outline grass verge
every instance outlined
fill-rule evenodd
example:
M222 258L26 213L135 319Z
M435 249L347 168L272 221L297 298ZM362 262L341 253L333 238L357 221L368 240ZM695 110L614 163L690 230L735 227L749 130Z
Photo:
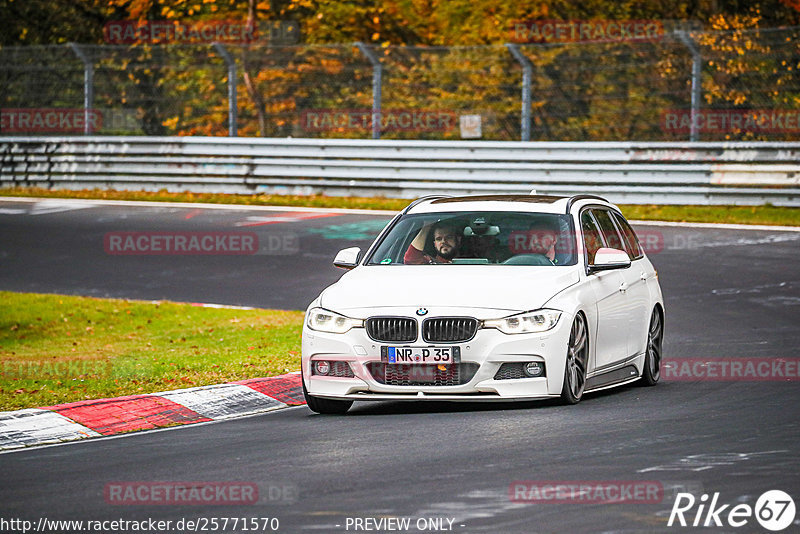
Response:
M0 292L0 366L0 410L13 410L89 399L148 393L280 374L299 369L301 332L303 313L295 311L215 309L169 302L152 303L137 301L41 294Z
M784 226L800 226L800 208L774 206L770 205L758 206L702 206L680 205L621 205L621 209L626 218L633 220L649 220L660 221L739 224Z
M175 202L190 202L226 204L365 209L399 211L409 204L409 199L372 198L360 197L334 197L319 195L302 196L296 195L236 195L222 194L125 191L85 190L74 191L39 188L0 188L0 196L70 198ZM626 217L636 220L655 220L677 222L728 223L736 224L800 226L800 208L770 206L703 206L681 205L620 205Z

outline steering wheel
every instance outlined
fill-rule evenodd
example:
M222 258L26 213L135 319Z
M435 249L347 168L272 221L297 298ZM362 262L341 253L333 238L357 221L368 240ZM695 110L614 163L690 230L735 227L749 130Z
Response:
M511 265L543 266L545 265L550 266L554 265L552 261L542 254L528 253L530 254L521 254L513 256L502 262L502 264Z

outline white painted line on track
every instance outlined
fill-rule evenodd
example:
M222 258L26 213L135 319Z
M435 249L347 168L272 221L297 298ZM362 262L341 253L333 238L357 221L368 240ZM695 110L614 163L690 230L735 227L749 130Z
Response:
M632 225L660 226L675 227L706 228L711 229L736 230L768 231L800 232L800 226L782 226L737 224L715 223L681 222L629 220Z
M187 305L197 307L218 309L241 310L247 311L256 310L277 310L274 308L260 308L248 306L243 306L215 303L203 303L168 300L146 300L122 297L109 297L105 300L123 300L127 302L157 305L166 304L172 304ZM70 297L79 295L51 292L46 294ZM291 311L298 311L296 310L288 310Z
M294 206L270 206L202 203L149 201L129 201L94 199L58 199L92 206L114 206L147 207L153 208L164 207L221 210L246 211L274 211L284 212L291 211L296 212L353 214L358 215L395 215L397 211L359 209L306 207ZM53 199L46 197L0 197L1 202L39 202Z
M184 304L196 307L219 309L242 310L248 311L253 310L266 309L262 308L215 303L188 302L167 300L142 300L118 297L114 297L115 299L128 301L128 302L153 304L154 305L158 305L166 303L173 304Z
M88 208L93 206L84 204L71 202L72 199L48 198L42 198L32 201L31 209L0 209L0 214L23 215L29 215L34 216L51 214ZM10 200L12 197L2 197Z
M275 211L320 212L363 215L396 215L399 211L338 208L327 208L288 206L268 206L174 202L142 201L128 201L93 199L58 199L61 200L86 204L93 206L165 207L220 210L247 211ZM800 232L800 226L782 226L712 223L628 220L631 224L657 226L691 227L698 228L744 230ZM52 199L48 197L0 197L0 202L38 202Z
M184 303L197 307L220 309L243 310L255 310L260 308L251 307L247 306L240 306L223 304L213 303L200 303L192 302L190 303ZM180 304L182 302L172 301L144 301L146 302L150 302L155 304L163 302L178 303Z

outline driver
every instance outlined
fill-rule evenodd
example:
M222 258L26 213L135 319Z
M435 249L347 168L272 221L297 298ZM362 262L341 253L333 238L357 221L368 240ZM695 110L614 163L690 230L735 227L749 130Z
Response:
M404 264L423 264L452 263L452 259L458 256L462 238L460 229L456 224L445 222L439 222L423 226L409 246L404 256ZM426 243L431 232L433 233L433 247L435 251L435 257L424 252Z

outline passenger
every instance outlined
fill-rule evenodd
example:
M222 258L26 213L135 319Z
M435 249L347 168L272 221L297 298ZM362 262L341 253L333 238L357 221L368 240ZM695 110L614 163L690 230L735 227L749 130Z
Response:
M462 238L462 231L460 227L452 223L444 222L437 222L423 227L409 246L404 256L404 264L425 264L452 263L452 259L458 256ZM430 255L424 251L431 231L433 236L433 251Z
M540 223L530 230L534 238L532 240L533 245L531 253L537 253L543 255L555 265L563 264L569 260L569 254L565 254L557 253L556 248L558 241L559 231L557 227L549 223Z

